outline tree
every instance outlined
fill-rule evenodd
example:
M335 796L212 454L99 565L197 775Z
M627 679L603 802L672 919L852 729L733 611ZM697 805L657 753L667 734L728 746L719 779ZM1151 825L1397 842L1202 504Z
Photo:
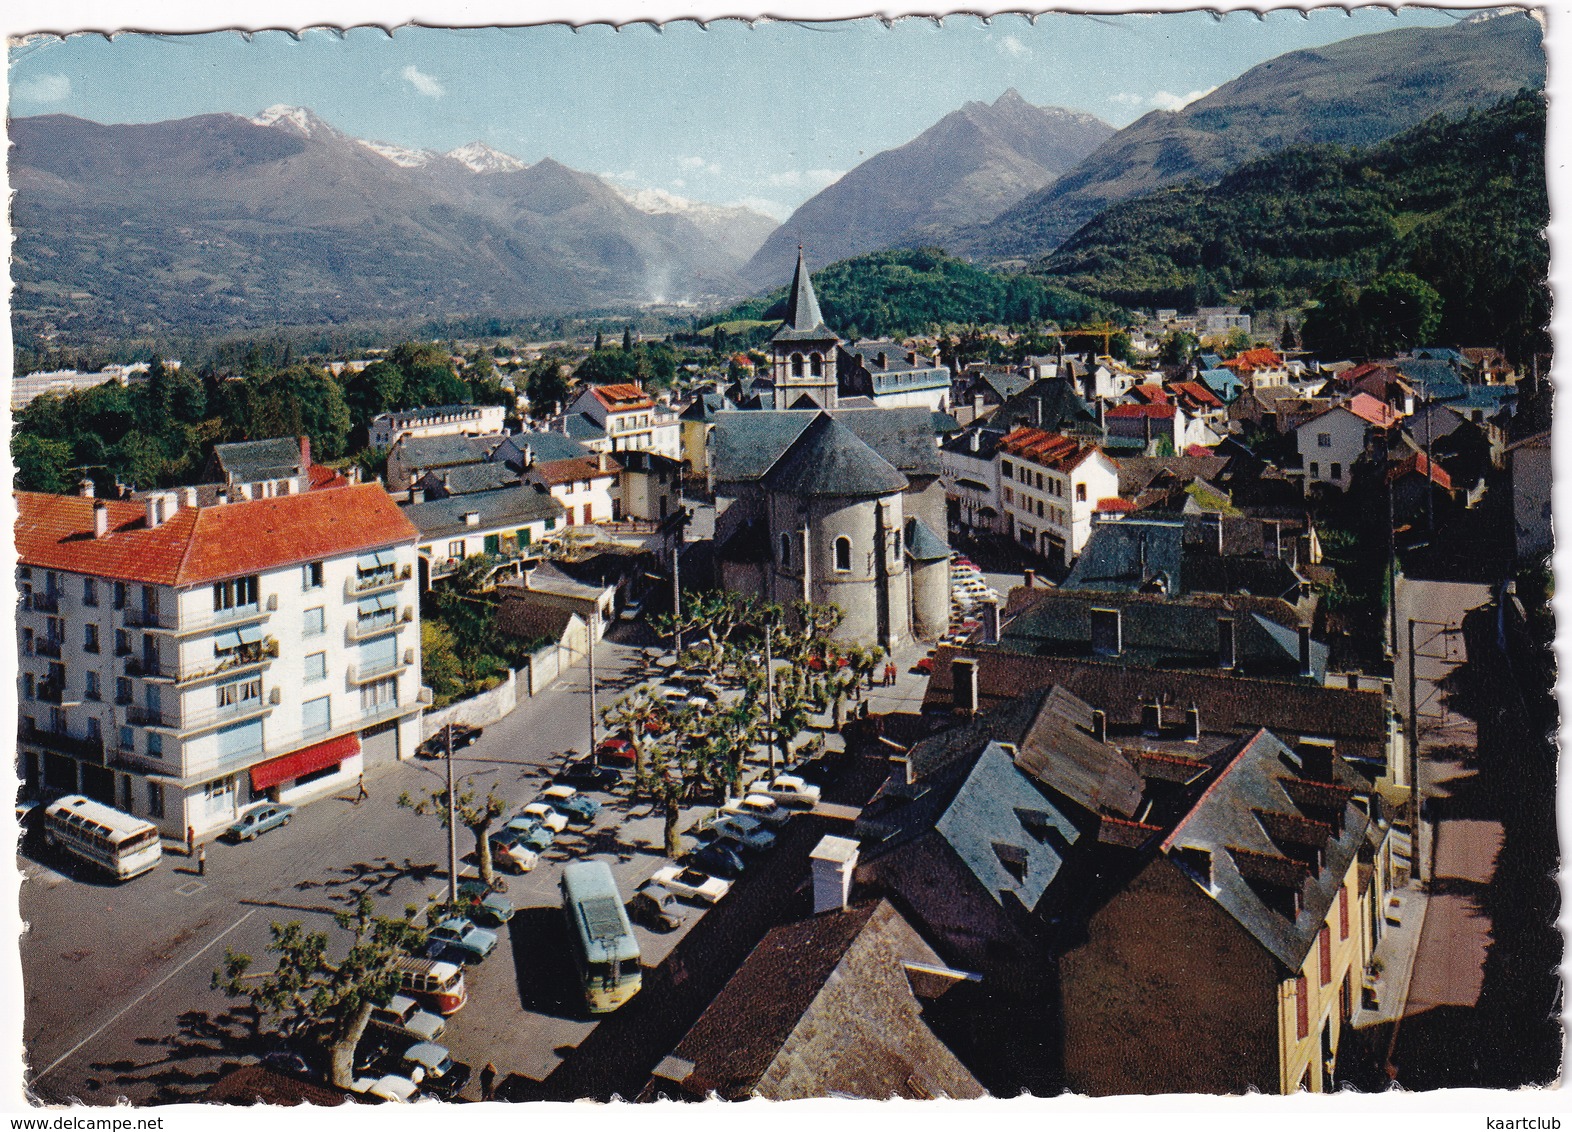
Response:
M346 372L343 378L344 393L354 427L366 427L374 417L403 405L406 381L404 372L398 365L386 360L376 360L357 373Z
M16 467L15 483L18 490L63 494L73 490L71 466L72 450L70 445L62 440L52 439L19 431L13 435L11 446L13 459Z
M1375 279L1359 294L1358 311L1367 337L1365 353L1387 355L1408 347L1422 345L1432 338L1441 320L1442 300L1435 288L1415 275L1404 272L1386 272Z
M774 755L777 745L783 764L790 764L791 745L808 725L822 696L821 688L806 666L796 665L774 673L774 744L771 748L770 769L772 775L776 768Z
M631 326L626 326L623 332L621 349L625 352L631 352L634 348L634 343Z
M603 350L604 346L604 339L603 332L597 328L593 346L593 352L597 353Z
M662 736L670 732L670 712L664 705L655 700L644 686L640 686L602 710L602 721L609 731L626 733L635 755L634 775L636 782L644 776L648 753Z
M328 1051L332 1084L347 1090L353 1082L353 1056L375 1008L387 1004L398 991L401 979L395 963L406 950L414 950L424 942L424 934L411 923L412 909L399 919L375 916L372 898L362 893L353 909L335 914L335 926L351 935L345 957L335 961L329 954L332 941L326 932L306 931L298 921L272 924L267 952L276 958L272 972L251 974L252 958L226 947L225 963L212 974L212 986L230 997L248 999L260 1018L275 1017L283 1034L320 1042Z
M434 708L443 706L462 695L465 685L462 665L456 653L454 635L451 629L440 621L424 617L421 622L421 678L432 690Z
M545 358L535 363L529 372L526 382L526 392L532 413L537 416L547 415L547 408L564 405L569 399L569 385L561 363L555 359Z
M458 823L468 829L474 838L480 878L487 886L494 886L496 881L489 841L489 830L508 808L508 801L490 790L482 800L473 789L465 786L460 793L457 786L454 801L454 814ZM437 815L443 828L448 828L448 792L443 788L429 791L417 801L407 792L401 793L397 800L398 805L421 815Z
M1172 331L1162 339L1159 350L1159 360L1165 365L1184 365L1190 362L1199 348L1199 339L1193 334L1186 331Z

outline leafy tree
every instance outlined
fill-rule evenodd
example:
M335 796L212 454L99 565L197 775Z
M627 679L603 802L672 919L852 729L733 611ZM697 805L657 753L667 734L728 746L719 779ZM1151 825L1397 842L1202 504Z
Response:
M546 415L551 408L565 406L569 399L569 387L560 362L552 358L543 358L532 366L526 380L526 392L532 413L538 416Z
M480 879L488 886L495 886L496 879L489 840L489 832L495 823L508 809L508 801L490 790L482 799L464 778L455 789L454 812L456 820L470 832L474 839ZM448 828L448 794L445 788L430 790L418 799L403 791L397 799L398 806L422 815L436 815L444 829Z
M343 377L343 389L353 426L364 427L376 416L403 406L406 381L404 372L399 366L388 360L376 360L357 373L346 372Z
M456 652L454 635L451 629L440 621L424 617L421 622L421 678L433 691L433 707L441 707L461 696L466 687L462 666Z
M246 418L236 423L242 435L261 437L308 435L311 440L313 453L320 460L334 460L344 456L351 425L350 411L337 380L320 368L300 364L247 380Z
M1379 276L1361 292L1358 302L1359 318L1366 337L1364 353L1386 355L1404 348L1423 344L1430 341L1440 323L1442 300L1435 288L1412 274L1404 272L1388 272Z
M647 687L641 685L602 710L602 721L609 731L621 733L627 737L635 755L634 774L636 783L645 773L650 751L670 730L670 713L666 707L650 695Z
M634 347L631 325L624 328L621 347L624 352L631 352Z
M1159 349L1159 359L1164 365L1184 365L1189 363L1199 350L1199 338L1190 332L1177 330L1171 332L1162 339Z
M233 998L247 998L261 1018L274 1017L284 1035L320 1041L328 1052L332 1084L348 1090L353 1080L353 1056L375 1008L391 1001L401 985L396 963L405 950L418 948L424 941L423 933L411 923L411 914L399 919L375 916L372 898L361 894L353 909L335 914L335 925L350 936L346 955L336 960L329 955L333 942L326 932L306 931L298 921L272 924L268 953L275 958L273 971L251 974L252 958L227 947L223 965L212 973L212 986Z
M11 445L13 460L16 467L15 483L17 490L54 493L67 493L73 489L71 464L72 448L67 442L18 431L13 436Z

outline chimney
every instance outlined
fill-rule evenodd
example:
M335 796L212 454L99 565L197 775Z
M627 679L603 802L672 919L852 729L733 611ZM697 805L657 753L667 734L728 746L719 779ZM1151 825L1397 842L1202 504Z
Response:
M1310 626L1302 624L1298 628L1299 661L1300 675L1307 678L1313 676L1314 672L1312 661L1311 636Z
M414 504L423 503L425 500L425 489L422 487L412 486L409 490L409 503Z
M1333 741L1324 739L1302 739L1298 745L1298 752L1301 758L1301 774L1308 780L1320 782L1331 782L1333 778L1333 764L1335 749Z
M1280 559L1282 556L1282 531L1280 523L1274 522L1271 525L1273 536L1273 557Z
M984 644L997 644L1000 636L1000 611L997 602L989 602L982 605L982 628Z
M95 487L92 481L89 477L85 477L79 482L78 489L78 493L80 497L91 499L95 497Z
M1044 417L1043 410L1043 404L1041 396L1033 400L1035 424L1037 428L1042 429Z
M162 494L152 494L145 500L146 518L146 524L149 529L154 529L161 525L166 517L166 500Z
M1201 735L1200 718L1198 706L1193 701L1185 712L1184 724L1186 741L1193 743L1198 742Z
M1036 570L1028 568L1023 571L1023 587L1030 589L1035 588L1036 580Z
M824 836L810 854L813 885L813 914L844 910L848 906L854 873L859 853L859 842L849 838Z
M604 473L607 469L607 457L604 451L597 452L598 460L598 470Z
M954 711L960 714L975 715L979 707L979 693L977 663L974 658L955 658L951 664L952 694L952 703Z
M882 370L888 370L889 364L888 353L881 350L877 356L879 365Z
M94 503L94 538L99 539L106 537L108 532L109 520L107 502L100 500Z
M301 471L306 471L312 466L311 451L311 443L309 435L301 435L298 439L299 443Z
M970 446L970 450L974 453L980 452L980 431L973 429L969 436Z
M1217 621L1219 637L1219 653L1218 668L1231 671L1237 665L1236 631L1234 618L1229 617L1219 617Z
M196 508L199 503L199 496L196 486L188 486L183 489L185 507Z
M1141 722L1143 734L1149 737L1159 737L1163 724L1161 700L1154 697L1150 703L1143 702L1141 709Z
M1222 556L1224 552L1224 517L1220 512L1215 516L1216 534L1216 551L1219 556Z
M480 517L478 512L471 511L463 513L463 521L466 527L479 527Z
M1105 743L1107 739L1107 719L1106 712L1101 709L1093 709L1091 730L1092 736L1096 741Z
M219 486L216 491L215 496L215 505L226 505L229 501L229 496L227 487L223 486Z

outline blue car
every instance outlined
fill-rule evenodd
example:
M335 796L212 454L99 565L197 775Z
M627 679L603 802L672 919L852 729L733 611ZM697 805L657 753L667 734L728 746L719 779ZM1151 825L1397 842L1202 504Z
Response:
M508 898L493 890L483 882L475 879L465 879L458 884L459 901L466 906L469 918L478 922L485 921L497 925L511 921L516 910Z
M505 832L515 838L518 843L536 852L543 852L551 847L555 840L555 832L543 825L535 816L522 814L510 820L505 827Z
M494 932L478 927L466 919L454 917L429 930L427 934L428 947L427 958L461 957L463 962L478 962L488 957L497 946L498 936Z
M601 808L599 803L579 793L574 787L560 784L547 787L537 800L550 806L574 822L592 822L599 813Z
M236 841L250 840L269 830L288 824L295 810L293 806L276 803L265 803L249 810L227 829L228 835Z

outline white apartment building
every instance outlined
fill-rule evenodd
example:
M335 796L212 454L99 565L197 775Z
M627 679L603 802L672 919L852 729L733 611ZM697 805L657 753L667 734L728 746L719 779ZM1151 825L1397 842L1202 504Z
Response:
M389 448L399 440L407 437L420 438L455 435L488 436L504 432L505 410L501 405L479 404L455 404L382 413L372 419L369 426L370 445L374 448Z
M370 763L413 756L428 692L420 686L420 637L414 577L416 532L380 485L368 484L203 506L183 506L184 492L153 493L140 503L17 492L19 712L19 773L30 795L87 794L156 823L171 841L218 834L249 804L266 797L292 803L344 788Z
M676 460L681 458L681 427L677 414L658 405L640 386L630 383L591 386L585 389L568 409L568 416L581 415L604 432L610 451L652 451ZM579 436L570 430L569 434L587 444L591 438Z
M1008 433L999 443L997 455L999 496L1008 535L1054 564L1064 567L1079 555L1088 539L1099 503L1119 497L1116 466L1098 449L1074 438L1025 426Z

